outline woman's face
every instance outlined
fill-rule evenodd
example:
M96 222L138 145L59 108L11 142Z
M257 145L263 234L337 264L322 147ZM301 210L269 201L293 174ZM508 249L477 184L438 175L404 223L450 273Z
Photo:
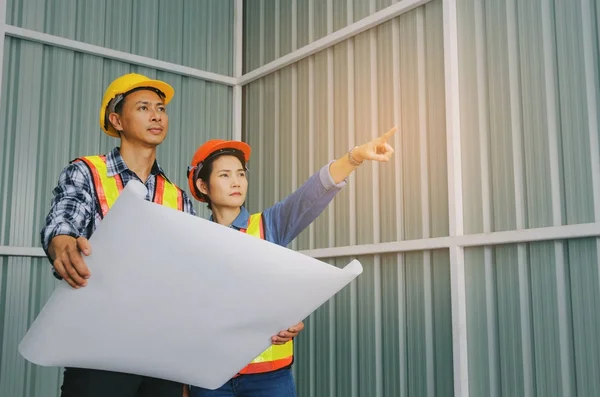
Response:
M201 192L209 197L213 208L218 207L227 207L238 208L242 206L246 198L248 183L246 176L246 171L237 157L230 155L223 155L216 159L213 163L208 185L199 178L196 183L198 188Z

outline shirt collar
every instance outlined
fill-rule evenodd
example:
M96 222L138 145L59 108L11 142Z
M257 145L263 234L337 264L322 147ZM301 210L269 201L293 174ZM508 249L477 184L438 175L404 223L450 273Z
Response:
M116 147L106 155L107 173L108 177L113 177L117 174L121 174L127 170L129 170L124 160L120 154L120 147ZM153 165L151 169L151 174L156 175L161 174L168 180L163 170L160 166L156 160L155 160Z
M248 222L250 215L246 208L242 205L240 213L235 219L232 223L233 224L230 225L239 230L240 229L246 229L248 225ZM209 220L214 222L214 218L211 214Z

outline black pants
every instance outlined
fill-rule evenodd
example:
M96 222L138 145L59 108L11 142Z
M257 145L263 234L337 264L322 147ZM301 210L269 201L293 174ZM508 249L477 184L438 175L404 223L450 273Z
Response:
M65 368L61 397L182 397L183 387L181 383L137 375L115 372L88 369L70 368Z

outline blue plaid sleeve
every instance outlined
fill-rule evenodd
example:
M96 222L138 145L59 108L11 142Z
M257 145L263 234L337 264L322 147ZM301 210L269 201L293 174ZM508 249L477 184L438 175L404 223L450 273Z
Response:
M61 173L57 185L53 191L53 197L50 210L46 218L45 224L41 231L41 238L44 251L48 254L48 247L52 238L58 235L70 235L74 237L84 237L89 238L89 225L94 219L96 207L92 183L92 177L86 166L80 162L69 164Z
M182 194L184 207L183 210L187 213L196 216L196 212L193 203L186 193L184 192L186 191L181 190Z

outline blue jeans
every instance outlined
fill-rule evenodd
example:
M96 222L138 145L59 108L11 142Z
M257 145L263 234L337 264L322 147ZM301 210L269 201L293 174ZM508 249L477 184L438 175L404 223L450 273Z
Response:
M276 371L259 374L243 375L233 378L216 390L212 390L196 387L191 387L191 397L296 397L296 390L292 372L290 368L285 368Z

